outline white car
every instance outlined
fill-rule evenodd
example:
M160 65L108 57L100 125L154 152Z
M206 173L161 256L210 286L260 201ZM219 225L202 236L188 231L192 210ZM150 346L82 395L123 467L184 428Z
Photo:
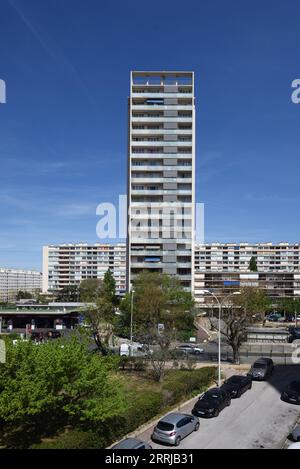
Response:
M300 449L300 442L296 442L298 443L294 443L290 445L287 449Z

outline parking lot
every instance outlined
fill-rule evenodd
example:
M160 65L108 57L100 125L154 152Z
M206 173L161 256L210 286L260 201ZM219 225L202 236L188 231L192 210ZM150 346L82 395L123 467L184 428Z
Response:
M295 379L300 379L300 365L295 366L276 366L274 376L267 382L253 382L252 390L248 391L239 399L232 400L231 406L224 409L217 418L209 419L201 419L199 431L191 434L181 442L180 448L195 449L230 449L283 448L286 438L294 426L300 415L300 406L285 403L280 400L281 392L289 382ZM145 441L151 442L150 436L153 431L149 430L137 436ZM182 412L190 413L196 400L180 410ZM152 442L152 448L157 449L167 447L156 443Z

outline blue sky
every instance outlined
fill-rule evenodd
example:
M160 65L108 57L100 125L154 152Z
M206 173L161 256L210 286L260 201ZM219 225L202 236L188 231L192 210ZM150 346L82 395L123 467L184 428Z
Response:
M300 241L299 195L300 106L291 102L291 82L300 76L299 49L300 33L297 1L220 0L152 1L147 3L135 0L109 2L102 0L0 0L0 78L7 83L7 104L0 106L0 266L32 268L41 268L41 249L44 244L67 242L96 242L96 204L105 201L116 202L118 195L126 192L127 103L130 70L194 70L196 75L197 119L197 200L205 203L205 227L206 241Z

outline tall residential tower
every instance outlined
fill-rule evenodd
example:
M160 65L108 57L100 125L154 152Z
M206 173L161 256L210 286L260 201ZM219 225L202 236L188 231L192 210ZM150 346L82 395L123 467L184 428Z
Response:
M128 203L127 286L128 290L135 275L144 270L149 270L178 276L186 289L192 291L194 282L193 261L195 222L195 115L194 92L194 72L131 72L131 86L129 102L128 187Z

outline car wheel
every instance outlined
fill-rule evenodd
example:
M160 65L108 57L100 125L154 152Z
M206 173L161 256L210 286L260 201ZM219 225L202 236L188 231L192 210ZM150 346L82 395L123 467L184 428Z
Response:
M242 391L241 389L237 394L237 396L235 397L240 398L243 392Z
M248 390L251 390L252 388L252 382L251 382L248 387Z
M231 404L231 400L228 400L227 405L228 408ZM240 396L239 395L239 397L240 397Z
M200 426L199 422L197 422L195 426L194 431L198 431Z
M181 441L181 438L182 437L178 436L175 441L175 446L179 446Z
M214 417L218 417L219 415L219 410L215 410L214 415Z

